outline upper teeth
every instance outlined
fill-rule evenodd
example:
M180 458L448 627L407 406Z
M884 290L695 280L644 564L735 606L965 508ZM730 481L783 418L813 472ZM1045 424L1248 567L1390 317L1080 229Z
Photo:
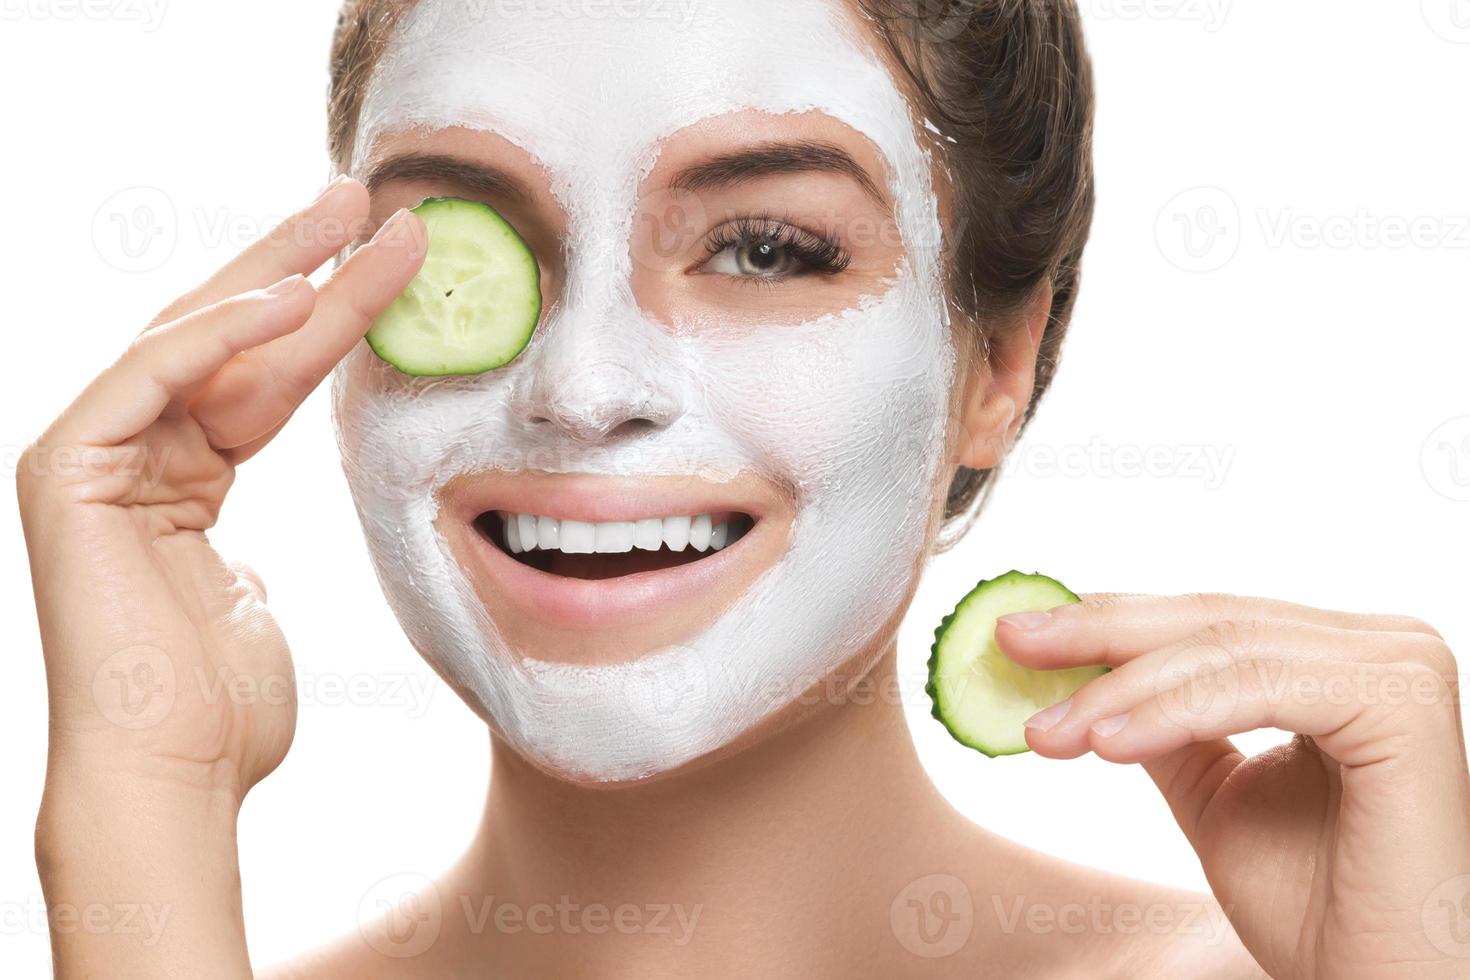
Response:
M700 552L723 549L730 541L730 522L726 520L715 523L711 514L642 519L637 521L587 522L536 515L501 513L506 543L512 553L541 549L573 554L602 553L625 553L634 549L657 550L663 545L676 552L691 547Z

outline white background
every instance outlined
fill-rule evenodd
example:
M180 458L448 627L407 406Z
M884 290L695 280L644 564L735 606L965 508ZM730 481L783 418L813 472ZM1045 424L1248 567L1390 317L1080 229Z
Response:
M1080 305L1055 388L978 530L930 569L900 642L905 673L918 675L933 624L976 579L1014 566L1057 574L1078 590L1237 591L1342 608L1419 614L1470 650L1465 554L1470 541L1470 341L1465 298L1470 275L1469 131L1464 100L1470 81L1470 3L1460 0L1234 2L1227 0L1083 0L1098 77L1098 212ZM0 166L5 374L0 396L0 606L0 737L5 745L0 813L0 960L8 977L46 974L47 942L32 858L32 827L44 769L44 680L9 472L22 448L154 313L315 191L327 176L323 107L334 0L260 0L247 4L153 0L0 0ZM258 963L270 962L353 927L364 893L386 874L437 871L456 857L478 818L488 771L484 729L403 642L372 575L336 459L325 400L319 391L272 447L243 470L214 542L262 571L295 652L304 697L297 740L286 765L250 796L241 831L246 914ZM910 711L922 754L945 793L982 825L1041 849L1128 874L1202 888L1198 866L1141 769L1026 757L990 762L951 743L916 698ZM134 222L130 254L117 222Z

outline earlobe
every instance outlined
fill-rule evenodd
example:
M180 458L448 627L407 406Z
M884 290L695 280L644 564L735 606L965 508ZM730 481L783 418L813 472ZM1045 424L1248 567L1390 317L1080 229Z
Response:
M957 450L957 465L975 469L992 469L1003 460L1023 423L1034 388L1038 352L1051 313L1052 291L1050 281L1045 281L1037 287L1036 293L1019 314L990 336L984 362L978 365L968 381L960 418L962 429Z

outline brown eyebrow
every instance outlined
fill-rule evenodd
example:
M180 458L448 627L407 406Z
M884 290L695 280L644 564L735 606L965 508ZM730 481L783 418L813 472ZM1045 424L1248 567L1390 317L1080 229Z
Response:
M533 196L524 183L494 166L450 155L410 153L388 158L371 166L363 182L371 193L390 180L424 180L453 184L481 195L525 202Z
M693 192L727 186L772 175L818 172L841 174L852 179L881 206L887 209L888 203L870 174L845 150L834 144L821 141L773 141L760 143L713 158L685 169L670 183L673 189Z

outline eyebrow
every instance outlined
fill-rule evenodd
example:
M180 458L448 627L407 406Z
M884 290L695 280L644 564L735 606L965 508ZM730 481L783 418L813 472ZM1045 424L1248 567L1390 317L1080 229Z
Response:
M831 173L850 177L885 210L889 206L878 186L869 173L846 151L837 145L822 141L771 141L759 143L707 160L684 169L670 184L673 189L694 192L726 187L743 182L780 174Z
M872 176L844 149L826 141L768 141L716 156L682 170L669 185L673 189L693 192L716 189L775 175L807 173L832 173L849 177L878 204L886 209L890 206ZM447 154L408 153L390 157L371 166L363 182L371 193L391 180L421 180L451 183L484 195L526 201L533 196L523 182L494 166Z
M525 202L531 199L532 194L522 181L492 165L445 154L408 153L388 158L371 166L364 180L365 187L372 192L391 180L421 180L449 183L482 195Z

